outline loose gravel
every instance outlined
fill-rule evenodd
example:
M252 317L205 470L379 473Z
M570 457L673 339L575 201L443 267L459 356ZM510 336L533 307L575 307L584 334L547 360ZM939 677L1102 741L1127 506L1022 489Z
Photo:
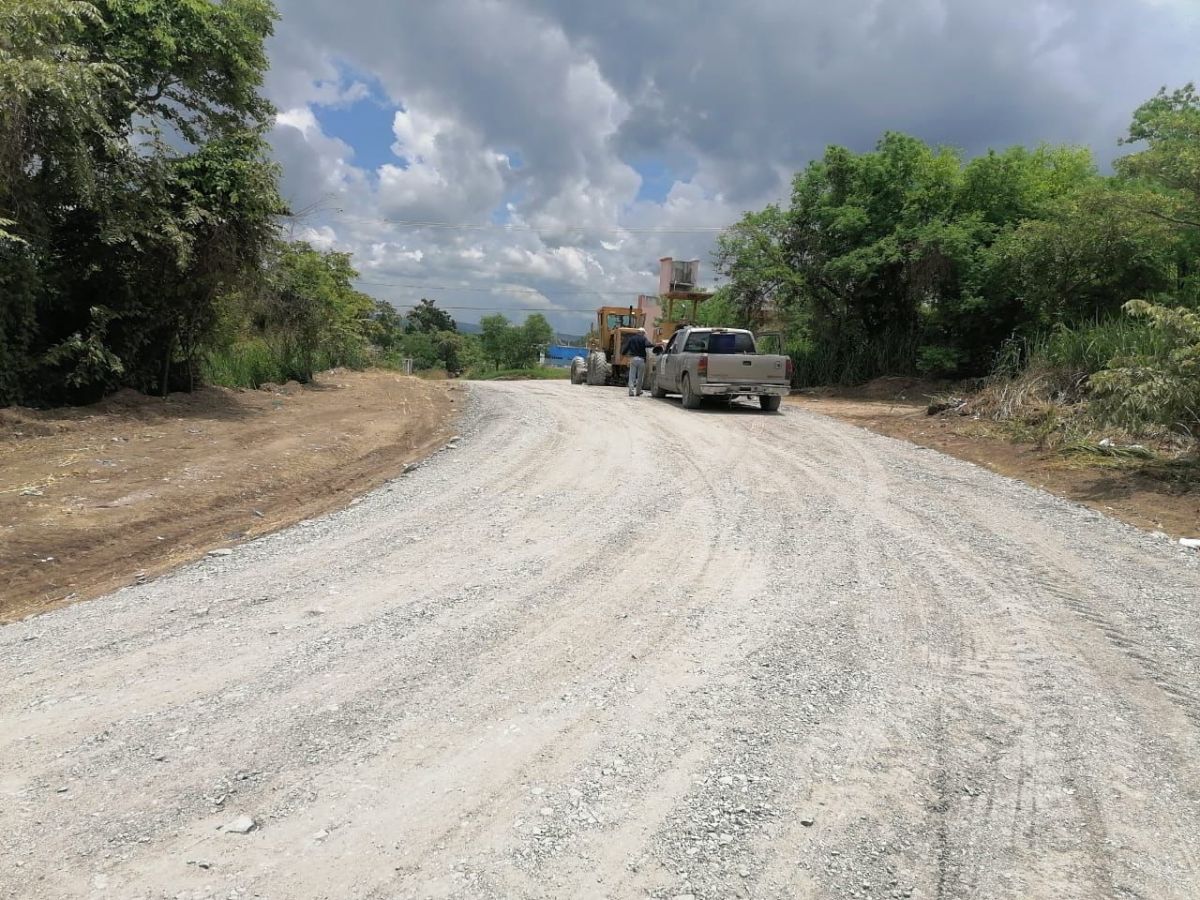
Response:
M621 390L550 383L478 385L459 440L427 462L345 509L117 594L0 628L0 897L541 898L1189 898L1200 896L1200 572L1196 553L956 460L798 411L683 411L677 402L627 398Z

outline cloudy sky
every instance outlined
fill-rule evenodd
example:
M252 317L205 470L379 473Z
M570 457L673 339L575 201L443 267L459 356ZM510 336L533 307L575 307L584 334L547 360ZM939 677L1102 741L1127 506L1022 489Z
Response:
M539 0L277 0L282 17L272 43L268 93L281 112L271 141L284 168L284 191L297 212L293 233L321 246L354 251L364 290L404 308L426 295L467 323L498 310L520 320L527 310L543 310L560 330L583 333L590 309L603 303L624 304L655 288L657 259L664 255L707 259L716 231L746 211L786 196L791 174L833 142L866 151L884 130L901 130L975 154L989 147L1045 141L1090 144L1104 166L1121 151L1116 144L1134 108L1158 89L1200 79L1200 0Z

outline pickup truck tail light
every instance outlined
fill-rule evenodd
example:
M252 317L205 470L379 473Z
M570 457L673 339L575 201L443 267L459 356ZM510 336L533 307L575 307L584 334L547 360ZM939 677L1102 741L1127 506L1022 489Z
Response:
M700 356L700 357L697 363L697 375L706 377L708 373L708 368L709 360L707 354Z
M794 373L794 362L790 356L786 358L785 369L786 375L789 385L790 385L793 379Z

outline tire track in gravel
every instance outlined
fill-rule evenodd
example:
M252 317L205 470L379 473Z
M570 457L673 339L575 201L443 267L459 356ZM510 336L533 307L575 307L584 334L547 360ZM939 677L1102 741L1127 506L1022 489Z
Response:
M20 863L0 872L0 897L246 895L305 897L906 897L1187 897L1196 894L1196 723L1189 718L1200 572L1194 563L1116 525L978 469L797 411L687 413L677 403L628 400L620 389L501 384L479 386L460 446L350 508L151 584L0 631L0 772L0 855ZM239 838L214 829L241 811L257 816L261 829Z

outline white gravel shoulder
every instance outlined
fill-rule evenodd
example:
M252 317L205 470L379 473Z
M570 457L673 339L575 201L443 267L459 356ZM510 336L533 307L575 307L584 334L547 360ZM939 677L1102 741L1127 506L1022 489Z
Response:
M1192 898L1200 896L1200 556L1086 509L956 460L798 410L683 411L678 402L628 398L623 390L553 383L477 384L460 439L419 467L340 511L256 541L153 582L0 629L0 898L583 898Z

